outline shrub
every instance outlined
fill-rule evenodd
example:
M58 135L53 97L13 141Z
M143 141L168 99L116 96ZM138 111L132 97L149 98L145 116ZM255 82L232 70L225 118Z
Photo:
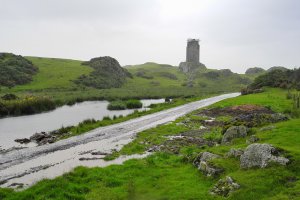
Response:
M130 109L141 108L142 108L143 105L141 101L139 100L129 100L127 101L126 102L126 108Z
M139 100L131 100L123 101L117 100L119 101L114 101L110 102L107 108L109 110L120 110L131 109L142 108L143 105L141 101Z
M9 87L13 87L13 86L27 83L31 81L32 80L32 76L37 73L38 69L28 60L21 56L19 56L9 53L0 53L0 85Z
M29 96L22 99L13 100L7 101L0 101L0 116L17 115L25 115L37 113L54 109L56 107L55 102L50 99L46 97L41 97Z
M121 101L113 101L111 102L110 102L107 108L109 110L124 110L126 109L126 105L125 102Z
M5 94L5 95L1 97L1 99L6 100L15 100L19 98L15 95L10 93L9 94Z

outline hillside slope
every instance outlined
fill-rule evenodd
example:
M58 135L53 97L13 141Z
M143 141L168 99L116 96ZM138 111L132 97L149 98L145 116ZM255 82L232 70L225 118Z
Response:
M186 96L201 96L207 94L213 94L238 91L251 81L247 76L233 73L228 70L210 70L198 71L192 74L184 74L176 67L169 65L151 63L147 63L139 65L126 66L125 68L131 73L132 78L126 78L118 87L120 88L100 89L90 87L86 84L75 84L79 77L90 77L91 74L95 74L95 69L87 65L82 65L83 61L64 59L51 58L29 57L25 57L29 60L38 68L38 73L32 77L32 82L22 85L16 86L10 89L5 87L0 88L0 96L9 93L14 93L21 97L30 95L41 96L46 96L63 104L86 100L106 99L157 98ZM100 74L99 77L104 76Z

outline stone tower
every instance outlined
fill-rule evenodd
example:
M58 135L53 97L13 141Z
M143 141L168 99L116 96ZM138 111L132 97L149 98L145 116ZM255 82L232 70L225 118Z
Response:
M197 69L206 69L205 65L201 63L200 62L200 49L199 40L197 39L189 39L187 40L186 55L186 60L185 62L181 62L179 66L179 69L185 73L191 72L196 70Z
M186 52L186 62L197 63L199 63L200 48L199 44L199 40L195 39L188 39L187 43Z

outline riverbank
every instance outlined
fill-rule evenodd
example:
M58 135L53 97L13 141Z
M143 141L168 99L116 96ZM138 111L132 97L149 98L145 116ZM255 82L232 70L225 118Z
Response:
M67 199L71 198L84 199L93 199L97 198L106 199L159 199L163 198L170 199L249 199L299 199L300 178L299 169L300 152L298 147L300 143L299 138L300 118L294 118L283 122L260 125L251 129L251 133L244 138L236 138L230 144L212 145L200 145L203 143L193 143L197 140L186 140L197 131L204 131L203 126L207 127L220 125L220 123L231 122L232 118L222 114L214 119L203 118L200 114L210 111L206 109L193 112L170 123L140 132L134 140L120 149L118 155L124 155L140 153L151 149L156 153L144 159L127 161L122 165L116 165L103 168L89 168L79 167L70 173L52 180L44 180L22 192L14 192L10 190L1 190L2 197L6 199L28 199L32 197L38 197L52 199ZM232 108L237 112L235 106L240 105L243 113L245 109L257 109L263 106L262 111L269 112L263 109L271 108L272 112L283 112L291 107L293 101L286 99L286 90L271 89L264 93L242 96L222 101L211 106L212 111L230 112ZM245 143L255 136L259 140L255 143L268 143L280 150L280 155L291 160L287 166L274 163L266 168L241 169L239 158L226 156L230 149L244 149L252 143ZM213 166L221 169L220 174L208 177L193 164L194 158L202 152L210 152L220 157L212 161ZM210 194L217 182L227 176L231 177L233 181L239 185L239 189L231 192L225 197ZM219 139L221 129L210 128L204 135L198 134L198 142L210 140L213 142ZM162 145L161 149L151 148Z
M190 103L184 105L134 119L121 123L106 127L99 128L82 135L59 141L57 143L36 147L30 148L8 153L0 156L0 172L1 182L6 181L5 186L25 178L31 175L20 176L25 171L33 168L40 169L40 166L47 166L39 171L35 171L32 181L36 181L38 177L45 178L54 171L57 173L63 173L78 165L82 165L82 162L91 162L88 160L80 161L79 158L83 157L82 152L88 152L97 151L104 152L117 150L132 140L136 133L155 126L169 122L192 111L201 107L206 106L226 98L233 97L240 94L233 94L223 95L202 100ZM41 164L41 156L43 161Z

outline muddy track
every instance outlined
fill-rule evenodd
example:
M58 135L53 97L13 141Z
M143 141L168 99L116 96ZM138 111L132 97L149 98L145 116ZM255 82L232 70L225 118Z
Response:
M190 103L170 109L159 112L110 126L98 128L84 134L56 142L57 143L17 150L0 155L0 183L4 181L9 177L9 180L14 177L19 178L20 174L27 174L24 172L32 170L32 168L39 166L55 166L59 168L59 164L53 165L55 163L63 163L68 160L76 160L80 156L80 152L84 151L99 150L110 151L115 148L121 148L121 146L131 141L133 137L136 133L174 120L192 111L212 104L225 99L235 97L239 95L239 93L231 93L210 98ZM69 164L68 168L75 167L82 164L79 162ZM50 158L52 158L47 160L47 155ZM55 155L58 159L54 159ZM64 171L69 171L65 169Z

